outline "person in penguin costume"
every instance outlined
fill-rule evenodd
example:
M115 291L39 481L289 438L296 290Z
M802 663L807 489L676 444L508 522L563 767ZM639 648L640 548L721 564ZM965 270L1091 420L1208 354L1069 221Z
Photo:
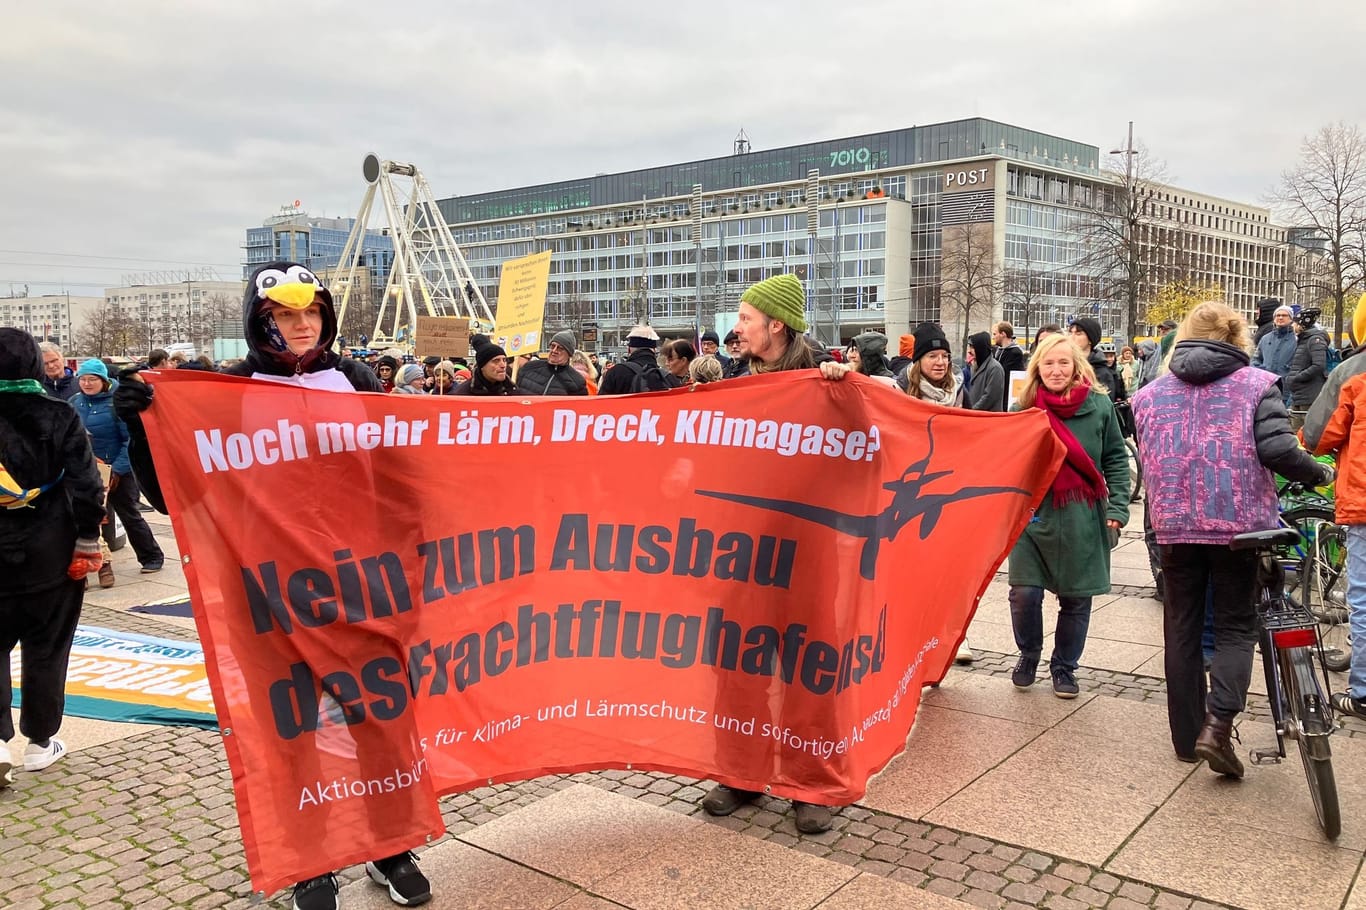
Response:
M248 278L243 305L244 329L249 351L245 360L223 372L259 380L297 385L305 388L345 392L358 391L384 393L379 378L365 364L338 356L331 348L337 334L337 321L331 293L308 268L298 263L280 261L262 265ZM114 394L114 409L129 427L129 457L135 476L149 502L160 512L167 512L140 415L154 404L154 388L141 381L134 370L125 370ZM414 853L406 851L393 856L368 862L365 867L371 879L387 889L392 902L413 907L431 899L430 882L417 867ZM326 873L295 884L291 906L297 910L335 910L339 905L339 887L335 873Z

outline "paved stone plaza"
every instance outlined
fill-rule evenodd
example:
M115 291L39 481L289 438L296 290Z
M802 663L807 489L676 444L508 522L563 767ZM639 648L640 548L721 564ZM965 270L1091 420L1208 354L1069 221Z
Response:
M1366 729L1353 721L1332 740L1344 822L1336 844L1321 837L1298 760L1250 769L1243 783L1231 783L1173 758L1166 728L1160 605L1153 601L1142 541L1128 531L1114 559L1115 594L1097 597L1076 700L1055 699L1045 679L1031 693L1017 693L1007 681L1014 651L1003 575L992 583L969 634L978 663L953 670L938 691L927 691L907 749L871 782L864 801L839 813L834 830L818 836L798 836L787 803L764 800L725 819L709 819L698 806L707 784L681 777L621 771L555 777L476 790L442 801L449 834L420 853L438 908L776 908L838 910L906 908L1110 908L1366 908L1366 885L1357 886L1366 843ZM249 890L227 765L215 732L68 718L63 730L72 754L43 773L16 772L15 786L0 793L0 907L21 910L44 908L288 907L288 891L266 900ZM89 592L83 623L182 639L195 636L192 621L128 613L125 609L185 590L166 519L151 516L169 561L161 574L141 577L130 551L116 554L117 586ZM342 875L344 908L389 908L388 897L353 867ZM1273 743L1263 696L1256 694L1241 727L1242 749Z

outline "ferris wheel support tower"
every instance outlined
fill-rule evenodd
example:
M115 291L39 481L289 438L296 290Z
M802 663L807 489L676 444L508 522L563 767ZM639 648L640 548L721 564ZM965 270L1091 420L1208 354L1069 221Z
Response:
M372 153L363 160L362 173L368 185L354 225L339 261L341 279L338 325L342 324L361 265L363 241L379 195L394 247L394 256L371 336L371 345L411 344L418 315L467 317L472 320L471 331L492 331L493 315L444 219L422 171L412 164L382 160ZM412 182L405 195L395 183L394 177L407 177Z

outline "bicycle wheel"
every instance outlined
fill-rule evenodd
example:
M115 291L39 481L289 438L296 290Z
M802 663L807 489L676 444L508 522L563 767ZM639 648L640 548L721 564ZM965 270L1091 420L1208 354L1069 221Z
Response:
M1299 647L1281 651L1283 662L1282 682L1285 698L1284 706L1291 715L1286 727L1295 726L1295 736L1317 818L1328 839L1337 839L1341 829L1340 809L1328 738L1331 728L1327 706L1315 674L1310 648Z
M1293 554L1288 554L1291 572L1287 582L1287 593L1310 611L1316 619L1326 668L1335 672L1344 672L1349 668L1351 654L1346 596L1346 533L1343 527L1335 523L1332 510L1321 506L1305 505L1288 510L1281 515L1285 522L1299 531L1302 541Z
M1142 469L1136 444L1133 439L1125 438L1125 443L1128 455L1131 481L1130 503L1141 500L1142 482Z

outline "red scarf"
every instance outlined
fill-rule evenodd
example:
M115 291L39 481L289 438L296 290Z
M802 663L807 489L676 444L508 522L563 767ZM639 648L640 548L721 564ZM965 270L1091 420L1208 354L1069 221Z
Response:
M1108 497L1106 482L1095 464L1075 436L1063 421L1072 418L1087 399L1091 386L1084 381L1072 389L1068 400L1040 385L1036 394L1035 405L1047 414L1054 433L1065 446L1066 456L1052 485L1054 508L1061 508L1072 502L1096 503L1105 501Z

